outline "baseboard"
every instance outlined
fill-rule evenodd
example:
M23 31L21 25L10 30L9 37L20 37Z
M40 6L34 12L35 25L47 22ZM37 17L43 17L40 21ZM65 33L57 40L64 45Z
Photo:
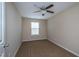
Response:
M75 52L70 50L70 49L64 47L60 44L57 43L57 42L50 40L49 41L51 42L64 49L78 57L79 57L79 54L75 53Z
M27 42L32 41L43 40L47 40L47 38L43 39L39 39L35 40L22 40L22 42Z

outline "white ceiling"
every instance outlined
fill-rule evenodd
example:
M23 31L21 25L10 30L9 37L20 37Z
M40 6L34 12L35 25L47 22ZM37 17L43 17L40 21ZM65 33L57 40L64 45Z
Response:
M14 2L14 3L18 9L21 14L22 17L25 17L39 19L48 19L49 17L53 16L58 13L68 8L74 4L74 2ZM43 17L41 12L35 13L32 12L36 11L40 9L36 7L33 5L37 5L39 7L45 6L45 7L51 4L54 4L54 7L50 8L49 10L56 12L52 14L50 13L46 13L45 16L44 15Z

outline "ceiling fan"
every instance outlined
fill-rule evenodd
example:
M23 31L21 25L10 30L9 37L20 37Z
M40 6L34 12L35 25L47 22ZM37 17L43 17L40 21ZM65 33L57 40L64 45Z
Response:
M50 13L54 13L54 11L47 10L55 5L51 4L49 6L45 7L37 7L35 4L34 6L38 8L39 8L39 10L34 12L34 13L41 12L42 12L42 16L44 16L46 12Z

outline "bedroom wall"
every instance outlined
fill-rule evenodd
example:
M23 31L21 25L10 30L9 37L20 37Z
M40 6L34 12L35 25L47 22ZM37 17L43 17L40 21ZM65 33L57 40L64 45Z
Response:
M39 20L35 19L23 18L22 21L22 41L27 41L38 40L47 39L47 20ZM39 24L40 28L39 31L39 35L36 35L32 36L31 33L31 23L29 23L33 21L35 22L39 22L40 26Z
M76 55L79 56L79 3L77 3L77 4L70 8L56 15L49 19L48 20L48 40L49 40L54 43L62 47Z
M18 11L14 5L14 4L10 2L6 2L6 15L7 25L6 24L7 31L7 35L6 33L7 37L7 42L9 45L9 46L6 51L8 55L8 56L12 57L15 56L16 53L21 44L21 17Z

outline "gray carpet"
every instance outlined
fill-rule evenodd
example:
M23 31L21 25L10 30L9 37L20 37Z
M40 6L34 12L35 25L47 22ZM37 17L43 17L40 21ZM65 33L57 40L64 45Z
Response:
M20 48L19 49L19 50L16 55L16 57L74 57L76 56L71 53L56 45L47 40L37 40L37 41L23 42Z

